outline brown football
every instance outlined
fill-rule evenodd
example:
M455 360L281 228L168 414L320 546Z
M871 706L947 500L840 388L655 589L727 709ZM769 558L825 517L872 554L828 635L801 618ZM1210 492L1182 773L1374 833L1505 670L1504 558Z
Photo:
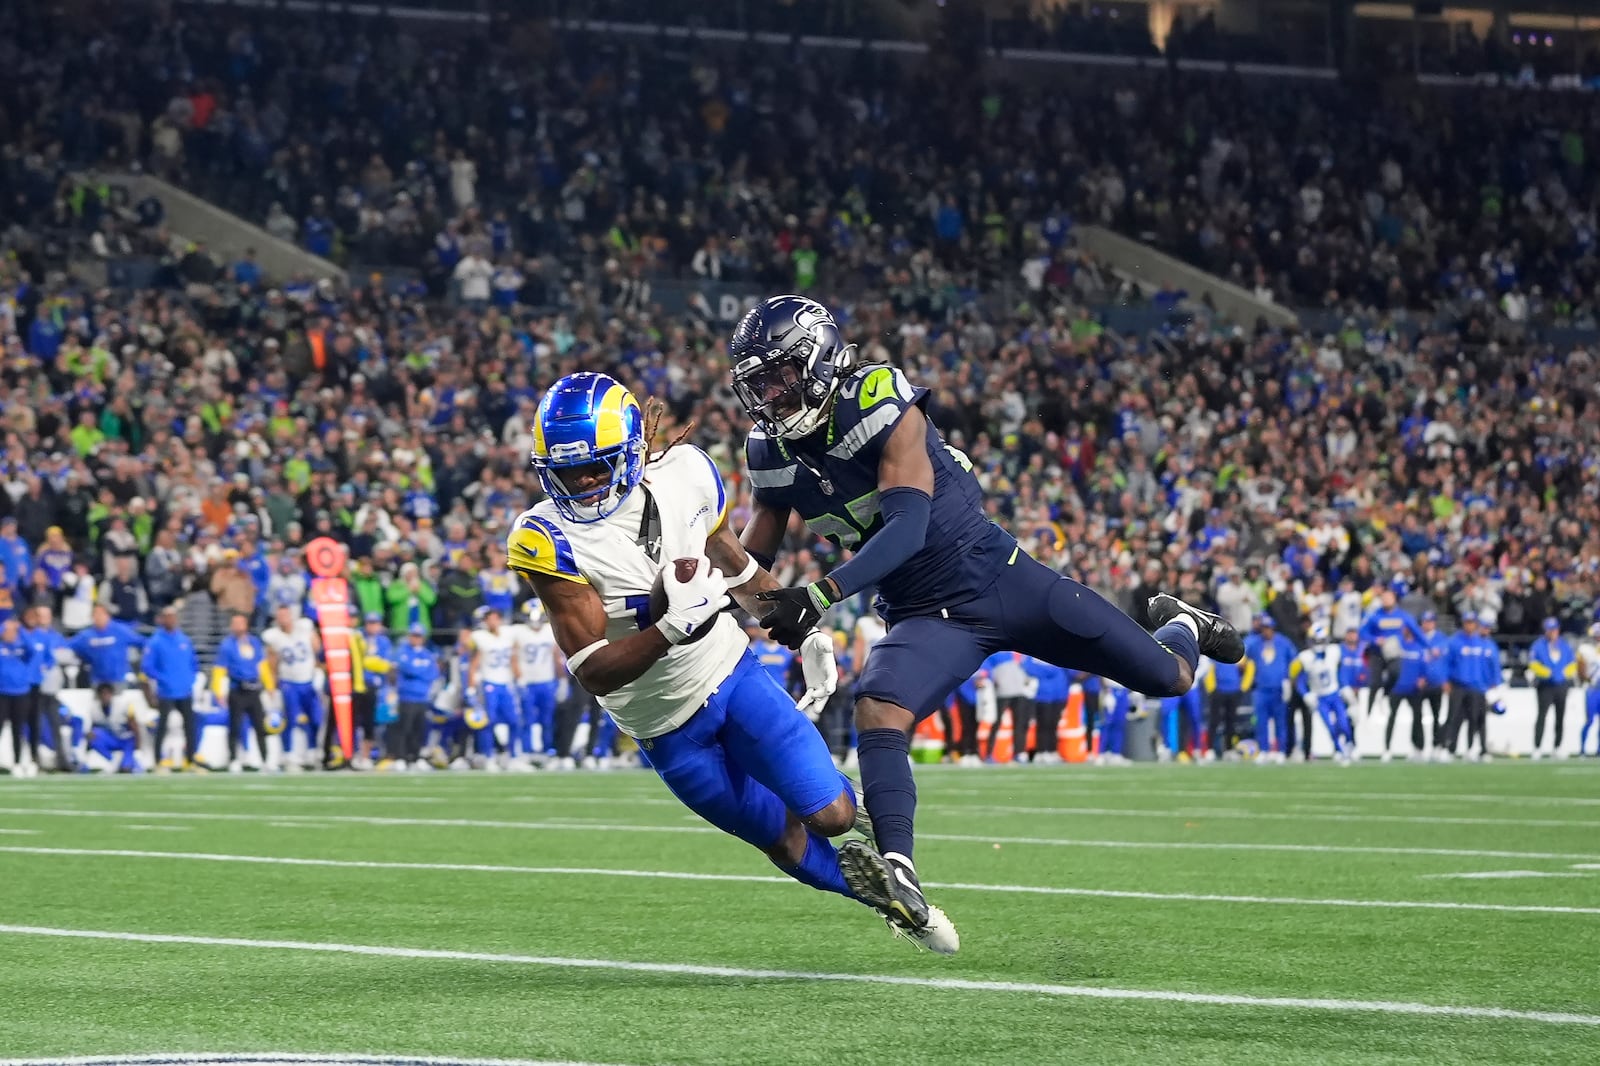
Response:
M667 610L668 602L665 588L663 571L656 579L650 591L649 609L651 622L659 621ZM680 558L673 561L676 579L680 582L687 581L695 575L699 561L695 558ZM714 626L707 623L685 643L693 643L702 639L711 632Z

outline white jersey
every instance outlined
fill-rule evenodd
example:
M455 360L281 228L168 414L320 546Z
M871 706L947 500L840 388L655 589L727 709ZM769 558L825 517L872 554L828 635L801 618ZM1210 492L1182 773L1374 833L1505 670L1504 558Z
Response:
M675 559L702 555L709 535L726 519L727 501L719 473L709 456L692 445L677 445L648 466L641 486L629 494L615 513L599 521L583 524L564 519L551 501L543 501L519 516L508 539L509 565L515 571L563 579L593 586L607 614L606 639L616 642L651 625L648 608L650 591L663 566ZM637 679L598 699L624 733L642 740L664 734L684 724L731 673L749 645L739 626L725 613L718 616L710 633L693 643L674 646ZM660 543L654 557L639 540L648 496L659 512Z
M498 632L490 632L486 627L473 631L470 638L472 646L477 655L476 679L480 683L487 683L511 687L514 681L513 658L515 653L513 632L503 626Z
M525 685L550 683L556 680L555 654L556 646L553 627L546 623L535 627L525 623L519 623L510 627L520 672L520 683Z
M1297 661L1306 678L1308 691L1314 698L1337 694L1341 688L1339 676L1342 656L1341 647L1335 644L1329 644L1319 649L1310 648L1298 654Z
M1580 680L1591 688L1600 688L1600 646L1593 641L1581 643L1576 652Z
M277 655L277 679L281 682L293 684L308 684L314 681L317 664L317 658L314 650L315 624L303 617L295 620L287 633L275 626L265 631L261 638L264 645Z
M90 702L91 724L105 729L118 738L127 738L136 734L146 708L145 702L133 689L114 694L108 709L97 697Z
M855 628L856 637L863 643L863 662L855 664L857 672L865 668L866 661L875 645L887 635L887 626L876 613L868 613L858 618Z

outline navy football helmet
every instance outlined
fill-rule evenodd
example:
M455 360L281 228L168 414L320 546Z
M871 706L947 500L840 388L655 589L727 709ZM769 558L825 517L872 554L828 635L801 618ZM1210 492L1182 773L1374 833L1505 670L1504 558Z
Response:
M833 316L822 304L797 294L771 297L746 313L734 330L729 345L733 391L755 424L770 436L793 440L814 432L828 415L837 390L855 364L855 346L846 344Z

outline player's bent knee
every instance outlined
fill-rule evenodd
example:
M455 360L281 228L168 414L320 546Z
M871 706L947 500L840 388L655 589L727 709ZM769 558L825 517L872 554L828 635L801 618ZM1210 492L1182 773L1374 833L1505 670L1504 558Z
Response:
M852 829L856 815L855 797L850 792L842 791L832 803L802 820L806 826L822 836L831 837L842 835Z
M858 732L874 729L898 729L909 733L915 724L915 718L911 711L892 703L871 697L863 697L857 700L855 707L855 723Z
M1187 693L1192 687L1194 683L1194 670L1186 660L1178 659L1178 673L1171 690L1164 695L1181 696Z
M806 827L794 814L790 813L787 818L783 832L778 841L766 849L765 853L773 863L785 868L791 868L799 865L803 860L809 840Z

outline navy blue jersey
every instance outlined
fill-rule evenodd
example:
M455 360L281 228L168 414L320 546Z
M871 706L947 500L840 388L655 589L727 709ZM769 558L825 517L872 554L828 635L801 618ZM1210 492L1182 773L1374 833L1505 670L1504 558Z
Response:
M843 382L826 426L799 441L783 441L753 429L746 443L747 463L757 503L777 509L789 508L801 515L811 530L842 548L857 549L884 525L878 506L878 471L884 447L906 411L926 405L928 390L912 385L901 371L887 366L871 365L854 370ZM880 610L890 622L968 602L987 589L1018 548L1015 539L985 515L981 490L965 454L945 443L929 421L925 443L935 476L927 535L923 547L879 584Z

